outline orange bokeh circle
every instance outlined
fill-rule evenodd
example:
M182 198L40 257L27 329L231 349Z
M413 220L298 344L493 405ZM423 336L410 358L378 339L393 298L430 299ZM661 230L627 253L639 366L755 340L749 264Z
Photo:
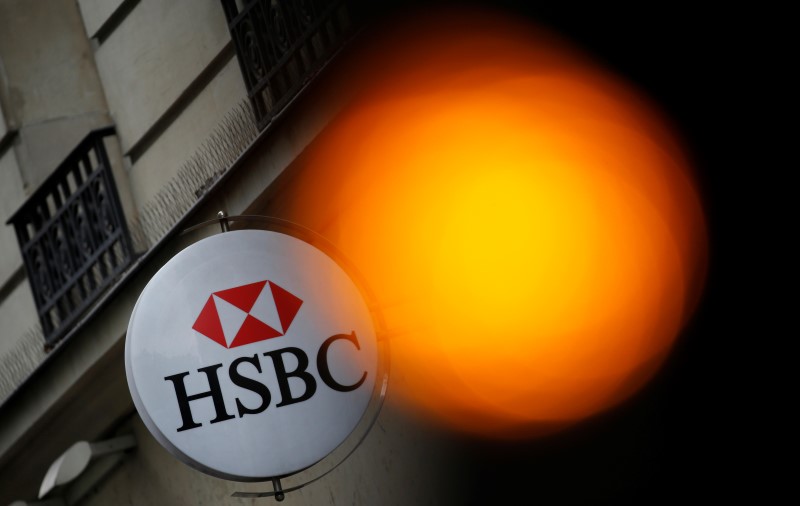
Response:
M457 428L488 434L513 435L564 426L613 406L636 390L656 372L697 301L706 262L706 234L700 202L686 161L666 122L642 96L559 40L526 24L493 15L452 13L409 19L383 31L357 63L360 92L314 147L311 164L324 164L338 174L335 185L322 187L310 176L298 186L325 200L326 209L336 209L336 242L361 271L376 294L392 342L393 391L409 406Z

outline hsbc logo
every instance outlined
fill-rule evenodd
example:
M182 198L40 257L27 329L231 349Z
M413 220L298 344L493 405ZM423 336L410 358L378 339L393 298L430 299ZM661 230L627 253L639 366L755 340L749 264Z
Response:
M308 467L335 449L359 424L369 404L380 397L379 346L371 312L349 275L325 253L295 237L275 232L250 230L233 231L206 238L182 250L154 275L135 304L126 339L126 370L132 397L145 425L166 449L187 464L215 476L244 482L286 475Z
M291 293L269 280L265 280L211 293L192 328L209 339L227 348L232 348L281 336L287 332L301 306L303 301Z
M293 321L303 303L301 299L269 280L265 280L211 293L191 329L227 348L232 348L263 341L284 335ZM318 381L309 370L309 357L301 348L287 347L261 354L271 359L281 398L275 406L280 407L306 401L316 393ZM208 422L212 424L237 418L227 411L218 373L223 363L198 368L196 372L205 374L209 387L207 391L189 394L184 380L192 371L165 376L164 381L172 382L183 423L175 429L179 432L200 427L202 423L194 420L190 402L211 397L215 410L215 417ZM234 359L227 368L231 383L260 397L260 403L254 407L247 406L238 397L234 400L238 417L262 413L270 406L272 394L266 385L240 371L246 363L257 373L263 373L259 353ZM361 349L355 331L349 334L332 335L323 341L316 355L317 374L323 384L337 392L349 392L363 385L367 375L365 371L355 383L345 385L333 377L328 362L328 350L337 341L348 341L358 350ZM303 383L301 389L291 387L291 378ZM296 364L295 368L286 367L289 361Z

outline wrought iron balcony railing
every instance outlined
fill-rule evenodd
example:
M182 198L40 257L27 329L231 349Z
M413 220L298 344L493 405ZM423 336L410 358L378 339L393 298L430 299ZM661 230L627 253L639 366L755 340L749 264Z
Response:
M259 129L263 129L291 100L318 70L322 67L341 46L351 29L352 21L345 2L341 0L221 0L246 86L256 117Z
M113 126L91 132L72 152L8 221L15 228L46 342L50 346L59 339L80 316L133 260L133 250L103 139L114 134Z

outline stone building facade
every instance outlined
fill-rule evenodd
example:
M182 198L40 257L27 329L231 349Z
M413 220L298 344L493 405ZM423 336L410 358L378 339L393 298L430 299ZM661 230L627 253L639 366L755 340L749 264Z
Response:
M239 484L205 476L177 461L153 440L133 407L125 378L123 359L125 332L133 305L150 276L180 248L217 229L209 227L183 237L178 232L223 212L230 214L281 215L276 185L333 116L347 95L347 88L324 72L357 30L352 7L342 2L250 2L207 0L50 0L43 2L2 0L0 8L0 216L8 225L0 228L0 377L0 504L36 500L48 466L76 441L95 442L133 434L136 447L41 498L65 504L243 504L255 500L230 498L233 492L271 490L271 484ZM288 494L287 503L417 503L441 499L440 474L425 470L446 468L441 444L429 429L394 416L390 403L370 436L352 458L312 487ZM258 8L283 30L254 43L259 21ZM318 223L304 223L325 234L323 216Z

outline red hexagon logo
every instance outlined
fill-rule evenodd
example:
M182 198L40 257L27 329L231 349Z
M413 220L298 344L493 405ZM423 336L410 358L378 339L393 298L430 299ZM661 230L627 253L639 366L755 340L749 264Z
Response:
M211 294L192 327L197 332L227 348L232 348L273 338L283 336L287 331L304 301L269 280L265 280L215 292Z

